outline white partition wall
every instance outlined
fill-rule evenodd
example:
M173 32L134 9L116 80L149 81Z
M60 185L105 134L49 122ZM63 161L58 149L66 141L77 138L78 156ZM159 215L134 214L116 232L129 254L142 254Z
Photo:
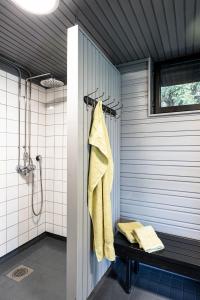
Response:
M120 74L118 71L91 40L77 25L68 30L68 60L67 65L68 89L67 93L68 103L68 154L67 158L68 168L68 218L67 273L67 299L85 300L109 266L109 262L105 261L98 263L92 251L92 240L90 219L88 214L87 199L87 182L89 159L89 153L88 140L91 123L92 109L84 104L83 100L84 96L94 91L98 88L98 92L92 96L96 97L104 93L104 98L110 96L118 101L120 98ZM106 120L112 148L115 169L112 195L113 223L119 218L120 212L119 194L120 190L119 174L120 132L120 120L106 116Z

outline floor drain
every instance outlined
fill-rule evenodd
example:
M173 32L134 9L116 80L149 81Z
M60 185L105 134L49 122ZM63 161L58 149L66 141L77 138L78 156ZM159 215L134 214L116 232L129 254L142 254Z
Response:
M33 272L33 268L32 270L31 268L21 265L17 267L7 274L7 278L8 277L11 279L17 281L15 282L19 282L21 281L28 276Z

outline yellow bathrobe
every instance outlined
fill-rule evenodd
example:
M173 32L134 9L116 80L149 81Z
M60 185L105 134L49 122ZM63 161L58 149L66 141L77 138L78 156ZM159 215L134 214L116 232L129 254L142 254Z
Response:
M111 193L113 177L113 162L111 149L108 134L102 109L102 101L99 101L95 109L93 117L93 121L89 139L89 144L91 145L90 162L89 172L88 189L88 202L89 212L92 220L94 237L94 248L98 261L101 261L104 257L111 261L115 260L115 253L113 243L113 239L112 214L110 194Z

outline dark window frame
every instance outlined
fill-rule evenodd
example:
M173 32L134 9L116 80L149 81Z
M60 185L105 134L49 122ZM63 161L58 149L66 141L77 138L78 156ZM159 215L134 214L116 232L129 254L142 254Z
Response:
M198 61L200 60L200 56L194 56L190 57L186 57L178 59L174 59L162 62L154 63L154 76L153 86L154 90L153 101L153 113L156 114L180 112L185 112L190 111L188 112L200 110L200 104L195 104L185 105L166 107L161 107L160 103L161 103L160 98L161 92L160 94L161 89L160 80L160 72L161 66L166 66L182 64L187 62Z

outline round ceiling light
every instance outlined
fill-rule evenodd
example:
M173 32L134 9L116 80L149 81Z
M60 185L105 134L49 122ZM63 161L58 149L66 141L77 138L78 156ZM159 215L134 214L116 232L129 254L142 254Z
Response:
M59 4L59 0L12 0L17 6L26 11L33 14L42 15L49 14L55 11L57 8Z

